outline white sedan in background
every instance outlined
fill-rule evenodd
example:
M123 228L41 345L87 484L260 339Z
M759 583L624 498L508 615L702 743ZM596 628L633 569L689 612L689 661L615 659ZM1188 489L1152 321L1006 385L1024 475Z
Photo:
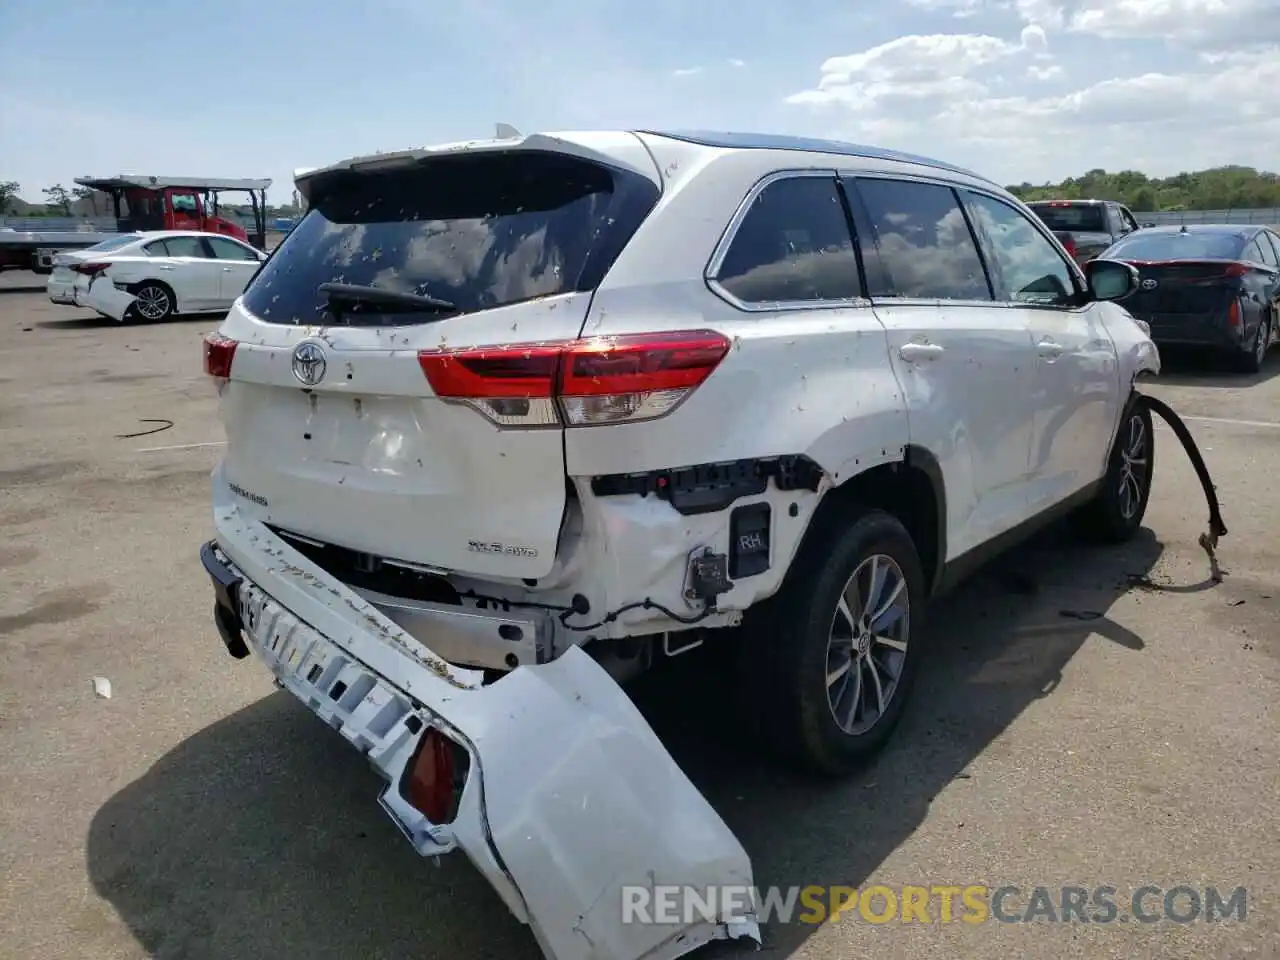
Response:
M123 322L127 318L161 322L173 315L227 310L239 296L268 254L227 236L191 231L156 231L122 235L88 248L62 252L55 257L46 290L54 303L87 307L108 318Z

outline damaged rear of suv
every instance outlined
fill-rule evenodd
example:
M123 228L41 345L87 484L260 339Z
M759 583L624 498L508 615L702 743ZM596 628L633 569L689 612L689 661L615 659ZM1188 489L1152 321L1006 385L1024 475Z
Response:
M630 132L506 138L358 158L300 176L309 209L205 345L205 370L217 383L228 448L212 479L215 535L201 553L215 590L215 623L232 655L259 654L283 685L365 754L388 783L380 803L422 855L462 849L553 958L676 958L714 938L760 935L754 914L719 911L662 925L626 922L623 887L752 885L751 864L736 838L674 763L619 685L652 665L739 625L745 690L782 755L825 772L840 773L883 746L902 711L918 661L913 644L928 597L955 577L958 562L1061 509L1083 507L1106 534L1123 539L1140 524L1151 479L1145 450L1151 418L1129 400L1135 373L1159 364L1150 342L1124 311L1105 301L1133 288L1131 268L1098 262L1113 291L1099 296L1051 238L993 184L932 161L860 147ZM1090 361L1039 376L1032 307L1087 313ZM1045 244L1002 265L995 247L1011 228ZM943 259L937 270L897 246L917 236ZM1032 270L1030 308L1008 309L1022 269ZM1075 348L1058 316L1058 353L1038 343L1046 364ZM925 188L899 210L890 182Z

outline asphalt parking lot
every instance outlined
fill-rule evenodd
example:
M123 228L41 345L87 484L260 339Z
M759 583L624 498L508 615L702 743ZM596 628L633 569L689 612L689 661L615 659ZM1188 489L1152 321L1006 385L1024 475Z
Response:
M221 440L213 394L200 372L200 340L216 317L123 328L28 292L0 292L0 958L383 958L540 956L532 940L462 857L420 861L376 806L377 780L346 743L273 685L260 664L228 658L210 625L211 595L196 552L210 533L207 482ZM760 885L1115 886L1122 902L1138 886L1247 888L1247 919L1223 923L870 924L852 915L829 925L774 925L765 930L769 956L816 958L1231 958L1280 956L1280 497L1280 353L1252 379L1182 361L1150 390L1187 416L1217 482L1230 535L1219 546L1225 580L1214 584L1197 540L1207 513L1195 476L1168 429L1159 428L1156 490L1143 535L1123 549L1093 550L1054 530L982 574L935 610L931 652L912 711L885 757L858 779L835 786L801 782L770 767L725 712L714 663L693 655L636 693L675 755L746 845ZM95 696L93 677L110 680L111 698ZM742 948L716 947L708 955L737 955Z

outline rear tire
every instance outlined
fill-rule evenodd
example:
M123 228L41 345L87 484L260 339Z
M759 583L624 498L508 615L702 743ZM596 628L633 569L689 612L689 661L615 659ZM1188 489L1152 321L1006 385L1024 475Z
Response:
M918 668L927 587L916 548L906 529L893 515L877 510L855 508L844 511L832 530L809 541L795 559L780 592L746 621L743 652L745 707L761 723L760 731L779 758L808 772L839 776L853 771L884 748L903 714Z
M162 322L172 318L175 308L175 298L173 292L164 284L154 281L144 281L131 291L137 299L130 308L126 316L147 322Z
M1271 321L1269 316L1264 314L1260 320L1248 350L1238 355L1236 367L1242 372L1248 374L1255 374L1260 372L1263 366L1270 341L1270 329Z
M1148 506L1154 469L1154 433L1150 411L1139 395L1134 394L1126 407L1108 462L1108 468L1095 498L1081 510L1081 527L1090 538L1106 543L1120 543L1131 539L1140 528Z

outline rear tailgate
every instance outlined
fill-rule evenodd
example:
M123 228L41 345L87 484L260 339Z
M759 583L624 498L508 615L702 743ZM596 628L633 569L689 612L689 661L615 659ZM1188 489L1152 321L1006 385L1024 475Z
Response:
M1139 288L1123 305L1132 315L1147 322L1154 340L1166 342L1218 340L1227 335L1230 310L1239 295L1238 282L1226 274L1231 261L1174 261L1159 263L1130 261L1139 271Z
M612 135L600 150L546 137L395 154L310 173L310 210L264 267L222 326L214 363L228 362L221 406L228 440L225 475L246 508L276 528L395 561L436 569L507 578L538 578L552 570L567 496L562 431L552 400L541 395L550 361L535 344L572 340L580 334L594 287L658 198L657 172L634 136ZM332 298L317 289L326 282L436 299L452 306L436 307ZM523 354L451 360L452 350L501 347L533 343ZM431 385L451 384L448 398ZM640 155L649 170L632 165Z

